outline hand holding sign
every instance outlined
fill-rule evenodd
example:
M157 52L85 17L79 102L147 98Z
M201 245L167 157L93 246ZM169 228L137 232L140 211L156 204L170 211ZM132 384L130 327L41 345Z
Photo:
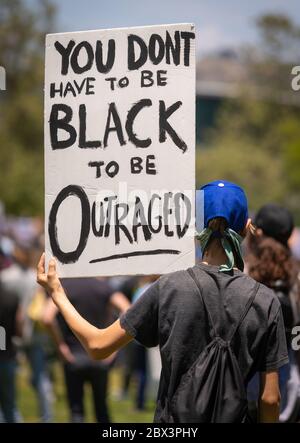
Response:
M45 254L42 255L37 266L37 282L46 290L49 295L51 295L54 302L57 303L57 298L66 296L64 291L61 285L56 269L56 262L54 258L50 260L47 273L45 267Z

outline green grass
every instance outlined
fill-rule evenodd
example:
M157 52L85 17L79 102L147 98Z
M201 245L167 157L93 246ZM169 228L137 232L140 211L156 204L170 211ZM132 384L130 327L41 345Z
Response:
M120 423L137 423L142 422L147 423L153 421L155 404L153 400L148 400L145 411L138 411L134 410L134 385L127 400L117 400L117 394L120 390L120 384L121 378L119 369L113 369L110 373L108 395L108 399L111 417L113 422ZM38 405L35 393L30 383L30 371L26 362L23 359L20 363L17 378L17 405L24 422L39 422ZM59 363L54 363L53 368L54 388L55 396L53 408L54 410L54 422L69 422L69 415L65 391L62 368ZM89 386L86 386L84 404L85 404L86 422L95 422L93 411L92 396Z

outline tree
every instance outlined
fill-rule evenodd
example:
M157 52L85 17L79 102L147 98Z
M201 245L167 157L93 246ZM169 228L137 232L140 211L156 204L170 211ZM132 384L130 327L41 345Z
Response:
M0 0L0 66L4 67L6 71L7 82L6 91L0 91L0 141L1 145L0 156L0 197L9 213L19 215L31 215L42 214L43 210L43 93L44 71L44 44L45 34L53 30L55 9L49 0L36 1L30 9L22 0Z
M292 91L290 84L291 65L299 63L297 57L300 40L300 30L291 20L284 16L266 15L258 19L258 26L262 39L260 49L248 52L249 56L245 61L248 74L248 82L240 91L237 99L227 100L221 108L215 128L207 137L206 148L199 149L197 175L202 182L216 178L230 179L242 184L247 191L251 207L254 211L263 204L272 201L287 205L293 212L300 223L300 207L299 203L300 183L300 95L296 96L297 92Z

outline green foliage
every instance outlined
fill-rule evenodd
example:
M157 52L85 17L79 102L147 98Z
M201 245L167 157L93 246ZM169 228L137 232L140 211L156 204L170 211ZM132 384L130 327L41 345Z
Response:
M247 60L247 72L251 74L250 87L242 89L237 99L226 101L221 109L215 129L208 136L204 147L199 146L197 173L199 185L207 181L220 178L235 181L245 187L248 195L251 209L256 210L263 204L272 201L284 204L292 210L296 217L296 221L300 224L300 207L299 203L300 183L300 95L298 101L290 86L290 60L287 64L286 53L281 59L282 54L281 50L288 41L297 39L299 47L300 41L300 31L290 20L283 16L268 16L259 18L259 27L263 40L261 50L263 54L271 54L270 57L260 58L256 56ZM284 76L285 80L280 82L279 74ZM295 60L295 64L299 64L299 60ZM259 76L254 75L259 71Z
M0 199L4 202L7 212L18 215L31 215L42 214L43 210L43 87L44 67L44 44L45 34L52 29L55 11L52 5L48 0L38 1L30 8L20 0L0 0L0 65L6 69L7 83L7 90L0 92L0 165L1 170L0 179Z
M261 37L264 53L264 55L268 55L275 58L275 60L289 58L293 61L295 60L294 56L299 54L299 49L300 27L296 24L287 16L283 14L264 14L256 19L256 24Z
M237 183L245 188L249 199L249 203L252 210L256 210L262 205L269 201L282 201L285 191L284 183L281 182L282 172L282 164L280 160L274 158L271 165L268 152L264 151L258 146L250 142L249 140L226 137L218 140L213 147L205 150L200 150L197 165L197 177L202 179L198 186L206 182L219 179L229 180Z

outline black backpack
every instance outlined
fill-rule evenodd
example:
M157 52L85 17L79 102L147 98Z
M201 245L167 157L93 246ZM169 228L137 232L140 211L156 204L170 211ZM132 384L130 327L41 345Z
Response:
M249 421L247 403L247 396L243 378L235 355L231 347L231 342L236 332L250 309L259 287L259 283L257 283L238 321L229 332L226 340L219 336L215 328L213 321L202 293L202 289L194 272L191 268L187 270L198 288L200 297L207 315L212 334L212 339L189 369L183 376L179 385L169 405L168 416L168 422L189 423L236 423ZM210 284L210 278L203 270L201 278Z

